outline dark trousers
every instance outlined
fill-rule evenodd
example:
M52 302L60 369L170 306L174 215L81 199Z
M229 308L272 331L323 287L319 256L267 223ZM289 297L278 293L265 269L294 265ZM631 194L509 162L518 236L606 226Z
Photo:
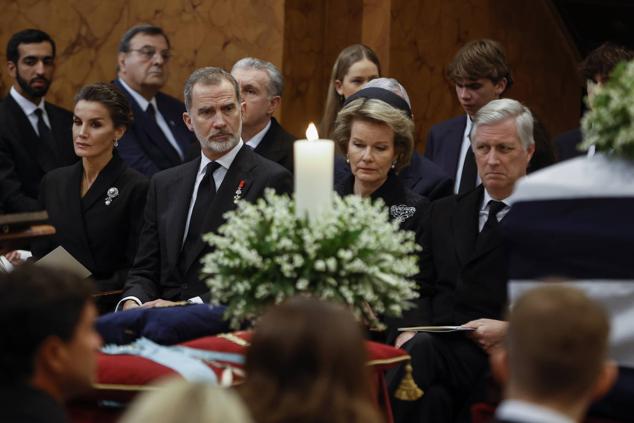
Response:
M400 401L392 396L402 379L404 370L402 366L395 369L388 373L387 378L388 386L391 394L394 419L394 423L413 423L452 422L464 415L463 407L473 388L482 377L488 366L488 358L486 353L462 333L444 333L440 334L418 333L402 347L412 356L413 377L416 383L425 393L418 401Z

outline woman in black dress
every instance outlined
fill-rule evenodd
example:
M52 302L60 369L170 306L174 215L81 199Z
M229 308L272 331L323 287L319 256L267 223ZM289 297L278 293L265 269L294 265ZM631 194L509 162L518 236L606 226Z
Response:
M147 178L129 167L119 158L115 148L131 122L131 111L126 97L110 84L98 83L83 87L76 96L73 123L73 140L75 153L81 158L76 164L51 171L43 179L40 192L41 205L48 211L50 223L56 228L56 234L48 239L37 243L33 249L34 256L41 257L58 246L62 246L91 272L96 284L96 291L101 293L121 289L126 279L128 269L132 265L136 251L138 237L143 221L143 212L148 184Z
M416 243L422 244L423 227L422 223L429 201L405 187L398 175L398 171L409 164L414 150L414 125L407 95L403 87L394 79L383 79L385 87L376 87L364 88L347 98L342 109L337 116L333 138L344 153L352 173L336 185L335 190L339 195L357 195L374 199L382 199L388 209L390 218L399 222L401 229L414 231L416 235ZM391 328L388 340L395 336L394 327L398 324L421 318L426 308L423 304L419 304L416 308L407 312L404 320L387 322Z

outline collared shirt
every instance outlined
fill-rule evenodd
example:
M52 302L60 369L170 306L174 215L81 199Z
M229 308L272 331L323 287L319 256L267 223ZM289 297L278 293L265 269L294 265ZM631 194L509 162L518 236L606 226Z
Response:
M266 126L260 131L247 141L246 140L246 144L255 150L261 142L271 125L271 120L269 120Z
M29 100L24 97L12 86L10 90L10 94L23 111L27 117L33 128L36 134L39 136L39 131L37 126L38 122L38 118L35 112L38 108L42 110L42 114L44 121L49 128L51 128L51 124L44 106L44 98L41 99L38 105L36 105Z
M117 79L130 94L134 99L143 111L147 111L148 105L152 104L155 111L155 119L157 124L168 141L176 151L181 159L182 161L184 158L184 153L175 138L167 122L160 111L156 101L156 97L154 97L149 101L137 92L128 86L123 79Z
M576 423L572 419L552 409L527 402L518 400L506 400L501 403L496 412L496 419L503 420L541 423Z
M219 168L214 171L213 175L216 191L219 189L230 167L244 143L241 139L237 145L230 150L221 157L215 161L221 165ZM197 196L198 188L206 172L206 167L211 161L201 150L201 160L197 174L191 199L181 246L184 244L189 227L191 217ZM141 306L141 302L136 296L128 296L121 299L115 307L115 311L119 311L121 306L128 300L133 300ZM187 300L193 303L204 303L198 295Z
M479 231L483 231L482 230L488 218L489 212L489 201L494 200L489 194L485 188L484 190L484 194L482 203L480 208L479 215ZM497 217L498 222L502 220L510 210L510 204L512 204L512 195L501 200L495 200L504 202L506 205L502 210L498 212Z
M471 144L470 135L472 128L472 121L469 115L467 113L466 118L467 120L465 130L463 134L463 139L460 151L458 164L455 179L454 192L458 194L459 190L460 184L464 165L468 149L471 148ZM476 175L476 184L473 186L475 187L480 184L480 179L479 175Z
M215 161L220 164L220 167L214 171L213 175L216 191L217 192L220 187L229 168L240 150L244 144L241 139L238 144L221 157ZM188 233L189 225L194 206L196 201L198 188L206 172L206 167L211 161L201 150L201 160L194 187L192 194L183 237L182 246Z

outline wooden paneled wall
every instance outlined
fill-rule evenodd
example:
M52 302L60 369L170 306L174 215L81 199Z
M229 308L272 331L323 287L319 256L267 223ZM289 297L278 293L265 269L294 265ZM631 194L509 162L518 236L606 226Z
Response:
M579 59L568 41L549 0L270 0L263 2L252 0L160 0L149 2L142 0L19 0L6 3L0 16L0 55L4 56L6 43L11 34L26 27L38 27L50 33L58 43L58 66L55 81L48 97L50 101L71 108L73 95L82 84L115 78L116 45L127 27L140 22L149 22L162 26L170 36L174 52L170 68L171 75L165 91L180 98L184 81L194 68L211 65L227 67L243 56L255 56L271 61L282 69L286 80L285 93L280 117L285 127L298 136L302 135L309 121L319 121L333 62L341 48L361 41L375 49L380 57L385 75L397 78L407 88L413 103L420 150L424 145L424 136L431 125L461 113L452 88L444 78L445 67L457 50L468 40L485 37L496 39L505 45L516 83L506 95L521 100L540 116L548 130L554 135L578 124L581 87L575 72L576 63ZM3 94L12 83L1 66Z

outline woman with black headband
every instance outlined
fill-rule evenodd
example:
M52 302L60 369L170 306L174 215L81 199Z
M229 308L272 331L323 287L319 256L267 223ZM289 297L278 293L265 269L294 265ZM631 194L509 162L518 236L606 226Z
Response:
M430 201L405 187L399 177L398 172L410 163L414 148L413 136L414 132L414 125L407 95L403 88L396 80L381 78L371 82L371 87L366 87L347 98L336 119L333 138L343 152L350 167L351 174L337 183L335 189L339 195L357 195L374 199L382 199L388 208L390 217L400 223L401 229L414 231L420 246L422 239L422 217Z

